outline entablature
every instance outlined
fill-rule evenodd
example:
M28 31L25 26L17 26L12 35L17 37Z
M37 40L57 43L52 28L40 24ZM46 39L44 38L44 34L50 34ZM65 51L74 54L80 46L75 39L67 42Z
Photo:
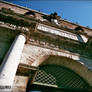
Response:
M66 30L59 29L49 26L41 24L38 24L37 29L41 30L45 32L46 32L56 35L63 37L65 37L69 39L75 40L86 43L88 39L85 35L80 35L80 36L77 34L75 34L70 32L64 31ZM83 36L83 37L82 38L82 36Z
M31 26L30 28L18 26L9 24L9 23L0 22L2 24L0 26L8 28L14 30L19 31L19 33L24 33L26 36L27 43L28 41L29 43L30 39L34 39L36 43L37 40L39 44L47 43L44 45L50 44L50 47L58 47L60 49L65 49L69 51L74 53L78 53L82 55L85 55L90 56L90 54L88 54L88 53L85 48L86 47L86 43L81 42L76 40L65 38L67 37L59 36L54 34L48 33L50 32L44 33L45 32L37 29L39 24L35 24L35 28L34 26L32 30ZM62 31L60 30L57 32L63 32L63 29ZM69 34L69 32L65 32L68 34ZM57 30L55 29L54 29L55 31ZM70 33L71 35L73 34L71 33ZM45 24L44 26L46 26ZM85 53L86 51L87 53ZM75 37L75 34L74 35Z

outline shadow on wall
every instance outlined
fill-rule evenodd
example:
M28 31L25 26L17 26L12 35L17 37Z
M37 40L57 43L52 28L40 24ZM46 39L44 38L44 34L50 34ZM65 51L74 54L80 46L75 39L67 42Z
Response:
M10 29L5 28L1 27L0 28L0 64L1 64L4 57L11 45L14 39L17 34L13 29L13 31Z
M84 41L80 35L77 35L77 37L80 42L84 42Z
M81 64L82 64L86 67L91 71L92 71L92 60L91 59L87 59L82 57L78 58L81 60L79 60Z

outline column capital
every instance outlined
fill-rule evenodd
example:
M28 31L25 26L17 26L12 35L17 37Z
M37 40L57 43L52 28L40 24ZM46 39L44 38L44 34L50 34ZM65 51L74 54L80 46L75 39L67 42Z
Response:
M26 38L26 42L24 43L28 43L28 42L30 38L30 31L24 31L26 32L21 32L20 35L22 35Z
M31 23L30 27L27 28L23 27L21 31L20 29L20 34L25 35L26 39L26 43L28 43L29 40L32 33L36 31L37 31L37 29L38 23L34 23L36 22L32 23Z
M25 34L21 32L19 35L23 35L26 39L26 35Z

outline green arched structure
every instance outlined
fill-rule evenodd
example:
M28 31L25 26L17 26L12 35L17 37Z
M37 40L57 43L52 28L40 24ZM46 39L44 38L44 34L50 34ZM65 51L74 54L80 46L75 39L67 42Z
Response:
M35 85L40 85L42 89L42 87L44 88L44 87L52 87L53 89L56 89L53 91L54 92L55 91L55 92L81 92L82 90L83 92L88 92L87 90L88 90L89 86L88 83L81 77L73 71L69 69L70 69L60 65L43 65L43 66L40 66L40 69L38 71L33 81L33 86L35 84ZM59 91L55 91L55 90L59 90ZM41 91L41 92L45 92L45 91ZM63 90L63 91L60 91L60 90ZM37 87L40 88L39 86ZM50 90L52 89L50 88ZM35 88L35 87L34 87ZM48 91L47 92L48 92ZM51 91L50 91L51 92Z

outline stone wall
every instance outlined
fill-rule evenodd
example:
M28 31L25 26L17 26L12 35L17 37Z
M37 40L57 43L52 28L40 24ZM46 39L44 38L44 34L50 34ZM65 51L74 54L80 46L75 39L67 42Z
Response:
M7 8L11 8L13 10L17 13L23 14L28 11L29 11L29 9L24 7L12 4L6 2L0 1L0 10L2 7ZM79 26L81 26L82 27L85 32L86 33L91 36L92 36L92 29L85 27L82 26L78 24L73 23L62 19L60 21L60 25L61 25L70 29L74 29ZM42 15L48 15L43 13L42 13L35 10L31 10L34 11L36 14L37 19L41 18Z
M78 74L83 78L92 86L92 60L88 59L87 57L83 57L78 54L75 54L68 51L62 50L58 50L58 49L53 47L49 48L49 47L47 48L43 46L38 45L40 44L35 45L30 43L24 46L23 52L22 54L20 63L31 66L39 67L40 65L47 64L55 64L62 65L69 68ZM17 35L11 32L9 31L11 30L5 29L5 31L2 30L2 28L0 28L0 62L1 62L4 56L8 50L13 40L12 37L14 37L14 35ZM13 87L13 92L25 92L28 80L28 77L20 76L16 76L15 79ZM11 8L13 10L18 13L23 14L29 10L22 8L21 8L18 6L5 3L0 2L0 10L3 7L7 8ZM74 25L70 23L63 21L61 24L64 26L66 26L71 29L73 29L79 25ZM88 34L92 36L92 32L91 29L83 28L86 32ZM78 38L74 36L76 35L72 36L71 37L72 38L76 39ZM40 14L36 14L37 17L38 15L38 19L40 18ZM87 42L87 38L86 40L85 37L82 36L82 37ZM68 37L70 37L70 35L68 33ZM56 30L57 29L53 30L56 31ZM47 30L48 32L48 29Z
M85 32L86 33L91 36L92 36L92 29L85 27L75 23L70 22L65 20L61 20L61 25L64 27L66 27L70 29L74 29L79 26L81 26L81 27Z
M4 7L5 8L9 9L9 8L15 12L18 13L23 14L29 10L25 9L24 9L14 5L12 5L8 3L6 3L0 2L0 9Z
M15 76L14 84L13 85L12 92L26 92L26 88L28 81L29 78L25 76Z
M58 61L58 64L65 65L67 67L68 67L77 73L81 76L91 85L92 85L92 60L86 59L88 58L80 57L80 55L71 53L67 51L62 50L62 51L57 50L53 50L53 47L52 49L46 48L40 46L36 46L31 44L26 44L24 47L23 53L22 54L21 61L20 63L32 66L36 66L36 67L41 65L41 64L46 62L46 61L51 55L53 56L57 56L56 59L51 60L51 63L49 60L49 64L52 63L52 64L55 63L57 64ZM61 57L65 57L69 59L69 60L66 61L62 59L64 58ZM60 61L61 59L61 63ZM62 58L59 58L60 57ZM89 69L91 70L88 70Z

